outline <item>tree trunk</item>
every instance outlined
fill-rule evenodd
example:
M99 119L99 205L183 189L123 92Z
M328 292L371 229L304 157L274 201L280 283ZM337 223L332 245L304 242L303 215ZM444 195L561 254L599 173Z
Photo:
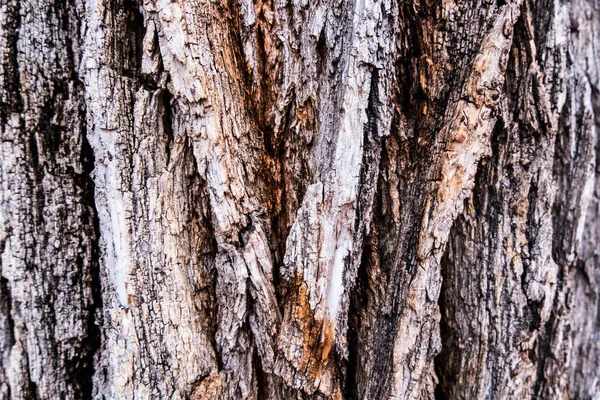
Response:
M0 5L0 399L446 399L600 399L600 0L338 1L240 0L89 0L1 0Z

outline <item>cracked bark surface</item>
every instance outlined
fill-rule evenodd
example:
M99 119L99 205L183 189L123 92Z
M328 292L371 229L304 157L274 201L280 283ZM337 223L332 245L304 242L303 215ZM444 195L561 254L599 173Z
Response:
M455 399L597 399L600 395L600 68L600 2L593 0L434 1L146 0L40 1L6 0L0 3L0 399L156 398L189 399Z

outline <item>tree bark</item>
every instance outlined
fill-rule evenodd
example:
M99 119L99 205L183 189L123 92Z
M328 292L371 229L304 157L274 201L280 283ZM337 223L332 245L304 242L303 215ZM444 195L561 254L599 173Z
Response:
M90 0L2 0L0 7L0 399L434 399L600 399L600 0L447 1L339 0L298 1L280 0Z

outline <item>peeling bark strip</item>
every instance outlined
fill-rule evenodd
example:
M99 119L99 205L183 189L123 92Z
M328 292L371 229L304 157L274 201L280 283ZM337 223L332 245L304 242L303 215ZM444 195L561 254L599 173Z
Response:
M4 0L0 5L0 399L161 398L184 399L356 399L495 398L593 399L600 396L600 67L600 4L599 0L429 2L380 0L314 1L97 0L82 2Z

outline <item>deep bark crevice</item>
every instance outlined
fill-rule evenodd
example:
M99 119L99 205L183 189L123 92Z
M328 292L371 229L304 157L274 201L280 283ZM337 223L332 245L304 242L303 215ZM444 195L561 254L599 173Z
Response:
M95 359L102 346L102 336L101 329L103 325L102 314L103 316L102 283L100 269L100 222L95 202L95 183L91 176L95 166L95 157L91 146L87 138L86 124L83 122L81 134L82 143L80 156L83 173L76 178L82 190L83 200L87 207L87 212L85 216L89 218L86 222L92 226L91 257L89 261L90 265L92 300L87 320L88 336L82 341L82 348L87 350L83 359L83 365L81 369L82 383L82 398L91 398L94 392L93 379L95 372ZM85 114L85 110L80 110L82 118Z
M438 380L434 394L436 399L442 399L469 396L475 396L474 388L468 387L469 383L460 380L458 376L465 375L465 359L473 356L474 351L471 346L476 346L481 336L489 333L478 330L484 328L472 326L466 329L463 318L473 318L476 322L479 315L466 315L470 311L488 310L489 297L485 294L472 304L471 292L485 283L492 284L493 249L500 244L493 242L500 239L501 205L504 200L502 191L496 189L497 182L501 181L503 167L506 162L506 147L510 141L503 120L499 119L492 130L490 143L492 155L479 160L474 180L474 187L471 195L464 200L463 212L456 217L450 229L449 237L440 261L442 280L440 295L437 301L440 312L440 334L442 342L441 352L434 358L434 367ZM498 379L497 371L492 370L490 382L493 386ZM477 252L477 255L464 256L468 251ZM489 245L489 252L481 251ZM484 364L492 357L488 355L485 359ZM469 371L474 375L480 371ZM464 293L460 292L462 285Z
M122 62L121 67L121 74L126 77L133 79L137 82L141 71L143 52L143 40L146 33L146 28L143 17L140 11L138 0L109 0L113 3L111 8L117 15L117 24L121 24L125 34L118 39L122 40L126 43L115 42L113 49L120 57L118 56ZM113 38L117 40L117 36Z
M438 381L434 393L435 399L447 399L452 398L452 387L457 384L460 371L452 366L460 365L460 351L457 345L460 333L456 331L453 321L455 312L454 305L450 302L453 296L448 296L449 286L455 284L457 278L454 274L454 267L453 262L450 258L450 247L453 245L455 238L463 235L460 225L464 223L460 214L451 226L449 238L440 262L442 278L442 284L438 301L441 316L440 323L440 335L442 339L442 350L434 359L434 367ZM480 181L476 177L476 182Z
M165 137L165 147L166 163L168 169L171 162L171 152L173 145L174 138L173 125L173 111L172 107L173 97L171 93L166 89L162 89L162 103L163 107L162 122L163 133Z
M359 391L357 379L360 373L360 334L362 327L362 314L366 308L369 298L369 293L368 289L369 281L368 271L371 253L377 250L370 247L370 238L368 235L364 240L363 248L360 265L357 273L356 282L350 293L350 301L348 315L348 331L347 335L348 347L348 356L345 368L344 393L344 398L349 399L358 399L362 397Z
M0 122L3 132L8 121L10 113L19 114L22 122L24 107L22 98L20 85L21 79L18 60L18 50L17 45L19 40L20 34L21 21L20 2L15 0L12 5L8 3L6 6L5 17L8 21L5 26L2 26L2 30L6 32L5 55L4 60L1 60L4 68L4 88L3 92L0 96Z

